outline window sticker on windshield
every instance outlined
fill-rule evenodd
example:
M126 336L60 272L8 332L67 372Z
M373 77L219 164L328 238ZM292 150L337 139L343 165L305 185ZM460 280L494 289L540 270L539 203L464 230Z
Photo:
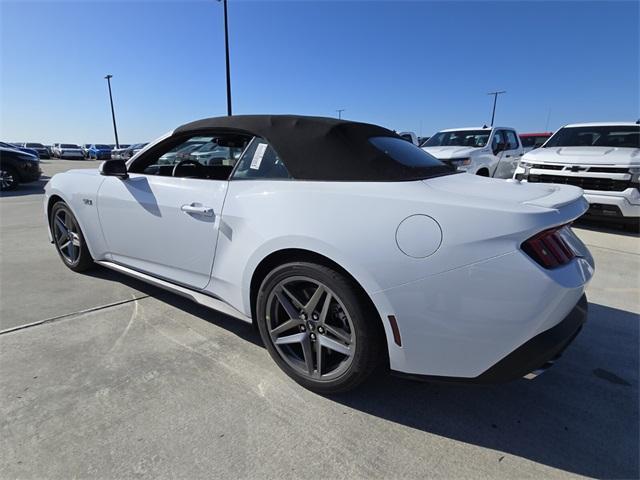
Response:
M260 165L263 158L268 145L265 143L260 143L257 147L252 159L250 166L250 168L256 170L260 168Z

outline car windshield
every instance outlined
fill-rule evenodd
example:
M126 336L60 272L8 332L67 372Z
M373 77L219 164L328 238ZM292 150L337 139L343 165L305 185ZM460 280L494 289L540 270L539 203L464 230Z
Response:
M31 148L44 148L44 146L42 144L38 143L28 143L27 142L26 147Z
M413 170L416 176L411 179L424 178L422 179L445 174L453 173L452 169L434 157L415 145L400 138L379 136L369 138L369 142L375 147L399 164L409 167Z
M104 144L96 144L95 147L97 149L110 149L110 147L108 145Z
M491 132L490 130L462 130L458 131L448 131L438 132L423 144L422 147L445 146L462 146L476 148L484 147L487 143Z
M544 148L555 147L575 147L573 146L603 147L640 148L640 126L584 126L582 127L564 127L554 134L544 146Z
M61 144L60 148L75 149L79 149L80 147L78 145L72 144Z

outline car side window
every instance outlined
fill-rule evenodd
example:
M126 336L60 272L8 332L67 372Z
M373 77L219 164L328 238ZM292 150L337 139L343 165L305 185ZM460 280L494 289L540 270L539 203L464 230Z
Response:
M508 150L514 150L519 148L519 145L517 137L514 131L510 130L506 130L505 132L506 134L506 138L508 146L507 147Z
M502 143L506 143L505 141L504 132L501 130L497 130L494 135L492 142L492 149L495 151L497 148L498 144Z
M218 135L213 133L174 138L170 138L166 141L152 148L145 154L134 161L129 168L130 172L148 175L167 176L219 180L227 180L240 156L250 141L252 137L245 134L222 134Z
M238 162L238 164L232 175L232 180L267 179L292 179L286 167L276 152L266 140L256 136L251 142Z

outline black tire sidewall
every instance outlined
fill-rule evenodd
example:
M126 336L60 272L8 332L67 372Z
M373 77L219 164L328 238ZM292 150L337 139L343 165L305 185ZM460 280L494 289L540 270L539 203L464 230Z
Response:
M376 368L379 357L380 340L377 315L372 312L351 280L327 266L304 262L293 262L277 267L268 274L262 283L256 299L256 321L264 344L277 365L289 376L304 387L322 394L339 393L353 388L362 382ZM288 365L275 348L267 329L266 318L266 306L269 295L275 286L283 280L293 276L305 276L323 283L339 296L351 319L356 337L356 350L350 366L340 377L327 381L314 380L301 375Z

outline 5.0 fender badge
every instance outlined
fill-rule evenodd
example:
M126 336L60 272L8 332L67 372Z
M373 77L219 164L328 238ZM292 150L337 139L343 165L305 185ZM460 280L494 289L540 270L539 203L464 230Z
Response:
M82 200L85 205L93 205L93 203L91 199L85 199L87 198L83 199Z

